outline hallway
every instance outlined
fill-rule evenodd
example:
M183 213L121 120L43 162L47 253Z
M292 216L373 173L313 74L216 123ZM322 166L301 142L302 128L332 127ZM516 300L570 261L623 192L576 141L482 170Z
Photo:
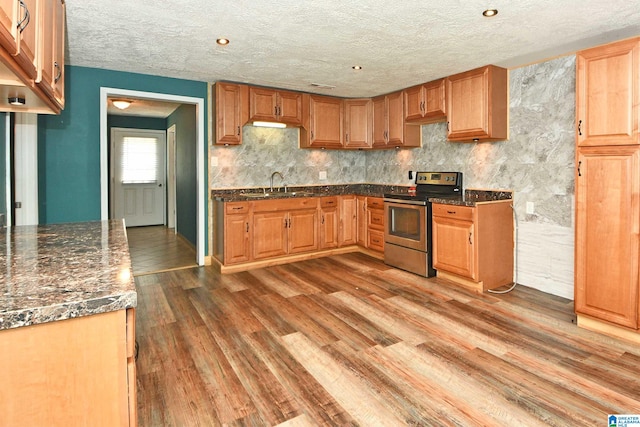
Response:
M135 276L197 266L195 248L184 238L174 233L174 229L170 229L164 226L132 227L127 228L127 233L134 276Z

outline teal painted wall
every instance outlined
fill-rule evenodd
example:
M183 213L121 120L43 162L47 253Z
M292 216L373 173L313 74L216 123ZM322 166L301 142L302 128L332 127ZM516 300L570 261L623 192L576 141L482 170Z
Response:
M0 113L0 213L6 214L7 210L6 201L6 145L9 143L6 140L6 113Z
M205 100L205 111L207 111L207 83L187 80L82 67L68 66L66 70L65 93L66 103L64 111L58 116L40 115L38 120L39 132L39 201L40 223L45 224L96 220L100 220L100 87L107 87L168 94L201 98ZM205 146L199 148L206 154L207 150L205 137ZM201 179L208 180L206 174ZM205 120L205 136L207 132Z
M141 129L156 130L166 130L166 119L162 118L141 117L135 116L130 116L108 115L107 118L107 127L109 132L108 136L110 139L110 132L112 127Z
M176 125L176 230L196 247L197 241L197 163L196 159L197 139L197 133L195 116L196 110L194 105L182 105L167 118L167 128Z

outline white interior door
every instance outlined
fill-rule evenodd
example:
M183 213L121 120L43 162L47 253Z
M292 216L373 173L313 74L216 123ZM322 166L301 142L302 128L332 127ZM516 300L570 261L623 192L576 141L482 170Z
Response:
M165 131L112 128L112 134L113 202L114 218L124 218L126 226L134 226L157 225L165 223L165 166L166 136Z
M38 172L37 149L37 114L27 113L15 113L15 145L14 149L15 181L15 216L13 224L18 225L37 225L39 221L38 216Z
M176 191L175 156L175 147L176 127L174 123L167 131L167 215L168 213L167 224L168 228L176 228Z

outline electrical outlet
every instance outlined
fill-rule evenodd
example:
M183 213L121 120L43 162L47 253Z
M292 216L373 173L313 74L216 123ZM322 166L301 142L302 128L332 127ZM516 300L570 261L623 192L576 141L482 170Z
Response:
M534 214L535 212L534 207L534 203L532 202L526 202L526 213L529 214Z
M211 156L211 160L210 165L213 167L217 167L218 165L218 157L216 156Z
M325 171L320 171L319 174L319 179L322 180L326 180L327 178L327 172Z

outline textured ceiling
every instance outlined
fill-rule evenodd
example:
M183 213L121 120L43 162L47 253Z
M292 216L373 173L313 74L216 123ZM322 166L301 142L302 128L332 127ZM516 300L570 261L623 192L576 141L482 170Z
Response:
M640 0L441 0L437 1L415 0L310 0L249 1L241 0L66 0L68 64L211 82L226 80L348 97L370 97L489 64L514 67L573 52L579 49L640 34ZM499 14L492 18L485 18L480 13L487 8L498 8ZM232 41L228 46L217 46L214 40L225 36ZM332 90L313 88L312 82L334 86ZM364 67L359 72L351 68L355 63Z

